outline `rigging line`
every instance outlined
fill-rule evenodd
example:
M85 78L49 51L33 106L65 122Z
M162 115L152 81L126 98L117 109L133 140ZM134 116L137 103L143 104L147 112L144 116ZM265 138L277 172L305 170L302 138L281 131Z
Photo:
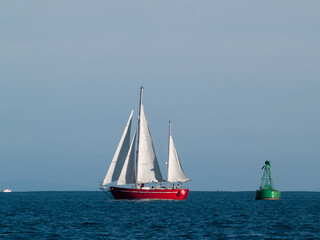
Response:
M139 99L140 92L138 91L135 98L134 103L133 101L132 109L134 109L138 103L138 99Z
M155 138L155 140L157 143L156 145L157 151L159 154L160 159L157 160L163 164L159 164L160 169L161 167L161 171L163 174L164 172L166 177L167 177L167 173L166 169L167 169L166 161L166 157L164 157L164 153L163 149L164 149L161 141L157 138ZM165 169L165 170L163 169L164 167Z

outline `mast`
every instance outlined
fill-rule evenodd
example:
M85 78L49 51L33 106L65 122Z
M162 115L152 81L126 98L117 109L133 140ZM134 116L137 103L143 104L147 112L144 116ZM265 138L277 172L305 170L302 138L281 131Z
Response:
M168 145L168 154L167 169L167 190L168 188L168 184L169 184L168 180L169 166L169 159L170 147L170 143L171 129L171 120L169 120L169 130Z
M137 144L136 161L136 175L135 188L139 187L138 186L137 184L138 170L138 156L139 152L138 151L139 147L140 131L140 126L141 112L141 108L143 97L143 89L144 89L142 85L140 88L140 102L139 106L138 123L138 137Z

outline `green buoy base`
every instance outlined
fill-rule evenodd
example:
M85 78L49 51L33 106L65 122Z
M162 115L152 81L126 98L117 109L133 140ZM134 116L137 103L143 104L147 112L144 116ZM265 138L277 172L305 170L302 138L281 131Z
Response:
M255 199L258 200L280 200L280 192L278 190L264 189L260 189L262 190L257 190L255 195Z

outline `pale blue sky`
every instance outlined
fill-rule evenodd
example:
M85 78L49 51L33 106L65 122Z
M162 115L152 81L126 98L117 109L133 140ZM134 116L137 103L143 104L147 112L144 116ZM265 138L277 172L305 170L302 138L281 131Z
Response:
M192 181L187 185L193 190L254 190L258 188L262 174L261 167L266 159L271 161L275 184L280 190L319 190L320 174L319 130L320 114L320 24L320 1L107 1L10 1L0 1L0 188L9 187L19 190L95 190L103 179L113 155L132 107L136 106L140 84L145 86L145 108L158 157L162 164L166 159L168 126L168 119L173 120L173 135L185 172Z

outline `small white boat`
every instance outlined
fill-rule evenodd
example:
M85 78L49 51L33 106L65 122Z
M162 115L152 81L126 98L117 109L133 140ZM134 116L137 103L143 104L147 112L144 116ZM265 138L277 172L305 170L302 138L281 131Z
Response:
M12 192L12 190L8 188L1 190L1 192L6 192L4 193Z

